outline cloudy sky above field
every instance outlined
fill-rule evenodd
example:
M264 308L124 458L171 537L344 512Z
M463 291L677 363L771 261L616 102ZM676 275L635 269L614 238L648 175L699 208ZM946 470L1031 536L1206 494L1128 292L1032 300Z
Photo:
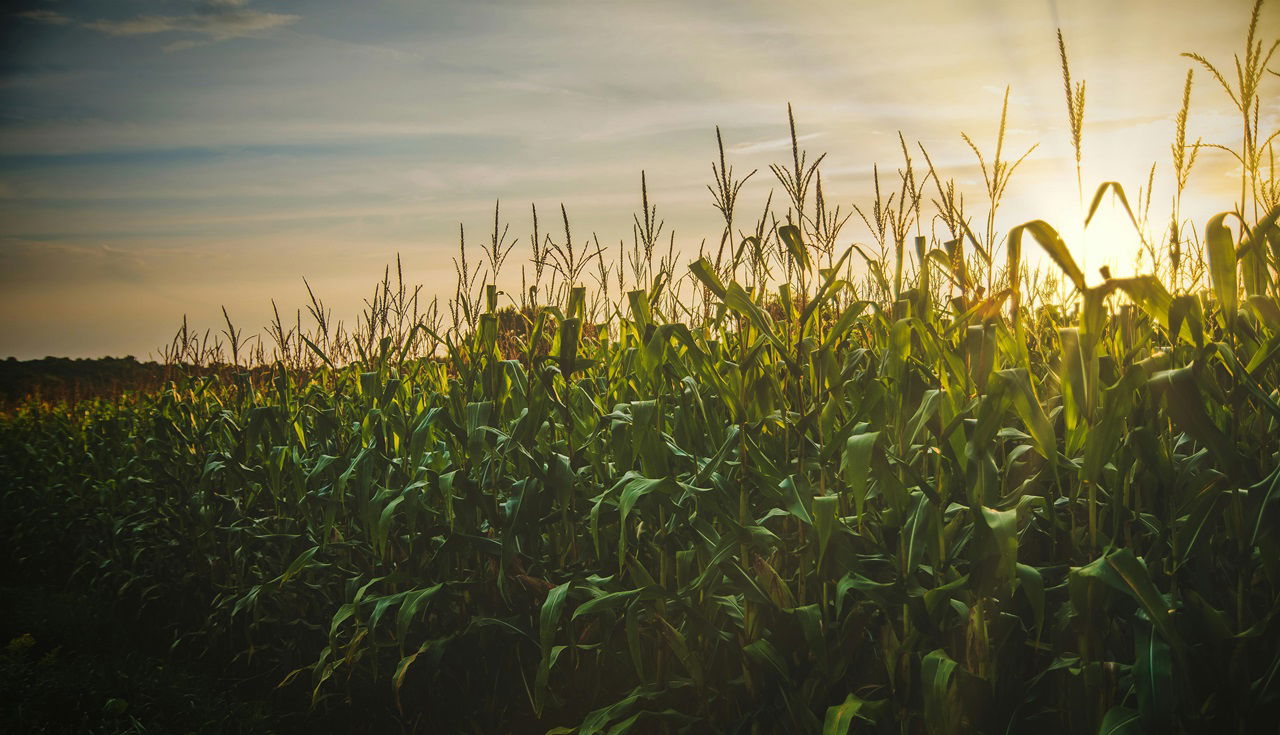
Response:
M895 177L898 131L927 147L936 162L978 200L979 180L961 130L990 147L1005 85L1011 86L1009 149L1041 144L1012 187L1007 222L1035 216L1068 223L1078 217L1054 32L1063 27L1076 79L1087 80L1086 189L1113 178L1135 191L1157 161L1157 211L1168 192L1169 143L1191 49L1228 64L1248 20L1248 2L957 0L881 2L671 2L227 0L34 0L5 12L0 49L0 356L149 354L168 338L185 313L194 324L216 327L223 303L244 326L265 325L272 297L289 312L306 299L303 276L344 316L352 316L387 262L401 253L408 273L431 293L450 291L459 222L477 243L491 224L495 199L515 232L527 231L531 202L550 220L564 202L580 239L596 232L607 245L628 237L643 168L661 215L686 251L718 233L707 185L718 124L738 173L761 168L745 190L743 210L751 212L775 183L766 166L786 155L786 103L794 104L804 147L829 154L824 169L828 199L845 205L869 201L871 163ZM1223 94L1198 72L1190 135L1234 144L1238 126ZM1206 152L1201 180L1209 210L1231 208L1229 166ZM1133 244L1117 234L1080 245L1088 265L1131 263ZM1262 29L1280 28L1280 7L1266 9ZM865 241L865 230L849 225L846 241ZM1274 94L1262 116L1276 120Z

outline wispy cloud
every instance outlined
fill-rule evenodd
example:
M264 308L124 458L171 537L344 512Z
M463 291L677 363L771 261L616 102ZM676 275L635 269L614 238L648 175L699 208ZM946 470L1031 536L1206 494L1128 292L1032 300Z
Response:
M236 38L259 36L269 31L294 24L302 18L298 15L262 11L249 7L250 0L202 0L193 7L190 13L175 15L158 15L144 14L122 19L77 19L61 12L43 9L25 11L17 15L28 20L53 25L74 25L114 36L141 36L159 34L190 34L200 37L178 40L165 46L165 51L177 51Z
M773 139L739 144L732 146L730 150L734 153L746 154L787 149L792 145L792 139L788 137L780 137ZM801 142L814 139L823 136L820 132L798 135L795 140Z
M88 244L72 244L37 242L4 237L0 242L0 264L4 264L6 276L0 277L0 281L9 286L18 285L21 281L20 273L40 273L49 281L83 283L106 279L134 284L143 283L151 270L139 252L102 243Z
M17 13L17 17L29 20L52 25L66 25L72 23L73 19L66 15L56 11L45 9L34 9Z

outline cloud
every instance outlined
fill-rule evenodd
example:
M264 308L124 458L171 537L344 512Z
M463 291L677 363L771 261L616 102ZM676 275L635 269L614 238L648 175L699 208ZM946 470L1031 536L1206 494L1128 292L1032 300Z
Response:
M44 9L35 9L17 13L18 17L28 20L53 25L66 25L72 23L72 18L62 13L56 11Z
M0 240L0 264L4 265L5 276L0 277L0 282L12 287L27 283L55 281L71 284L99 282L104 279L137 285L146 281L152 269L137 250L118 248L104 243L92 244L68 244L4 238Z
M730 151L737 154L746 154L787 149L792 145L792 138L786 137L773 139L739 144L730 147ZM796 136L796 142L802 142L820 137L824 134L820 132L816 132Z
M120 20L99 19L78 21L62 13L49 10L34 10L22 12L19 16L29 20L54 25L67 25L73 23L81 27L114 36L140 36L167 33L195 34L204 38L178 40L165 46L165 51L176 51L235 38L256 36L271 30L294 24L302 18L298 15L260 11L249 7L250 0L204 0L195 5L190 13L179 15L152 15L144 14Z

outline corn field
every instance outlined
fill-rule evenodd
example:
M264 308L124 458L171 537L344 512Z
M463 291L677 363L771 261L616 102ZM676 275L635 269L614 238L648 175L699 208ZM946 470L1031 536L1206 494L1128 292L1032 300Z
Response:
M52 570L117 597L121 613L152 621L177 655L238 660L324 713L359 708L370 731L581 733L1272 733L1280 716L1280 191L1274 172L1274 133L1261 129L1255 112L1275 46L1259 38L1256 7L1236 79L1192 54L1205 99L1229 99L1241 116L1242 139L1213 145L1185 140L1193 76L1189 74L1171 164L1179 198L1198 155L1236 155L1241 197L1207 222L1154 224L1118 184L1098 187L1089 214L1108 196L1121 201L1149 249L1145 276L1087 278L1048 216L999 233L994 215L1021 159L1003 157L1004 110L994 156L971 141L986 184L968 203L905 138L897 178L869 204L843 212L823 196L821 162L793 144L789 160L772 168L776 194L744 230L735 207L743 183L719 152L710 189L725 229L696 255L681 257L644 188L629 247L614 253L573 233L566 212L549 235L536 210L518 290L499 278L514 244L497 208L488 244L461 247L452 297L429 302L390 269L353 327L339 325L320 298L250 340L228 318L221 334L181 330L166 353L172 372L164 389L58 403L27 401L0 418L1 526L14 563ZM1061 54L1077 153L1085 93L1070 81L1065 44ZM854 246L841 230L855 212L873 237Z

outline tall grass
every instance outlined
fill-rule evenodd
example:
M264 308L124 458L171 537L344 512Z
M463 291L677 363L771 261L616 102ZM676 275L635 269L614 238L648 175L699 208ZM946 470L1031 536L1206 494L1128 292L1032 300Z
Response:
M117 592L123 608L167 621L176 650L240 656L325 708L358 701L374 730L390 721L423 732L1259 732L1273 727L1280 710L1280 285L1280 242L1271 149L1254 116L1266 65L1255 8L1237 88L1218 78L1243 112L1242 195L1233 212L1204 222L1202 241L1178 210L1200 144L1187 144L1188 75L1174 144L1175 204L1159 263L1165 274L1090 281L1047 219L997 232L995 214L1021 160L1004 154L1005 106L992 154L971 144L983 174L982 211L971 214L956 183L917 167L904 137L896 187L856 210L873 234L874 246L840 246L844 216L823 197L821 158L800 150L793 116L791 160L770 169L783 191L745 228L737 208L740 180L720 145L710 192L725 224L704 254L682 267L643 179L630 248L611 258L599 239L576 236L562 207L562 235L541 230L536 209L518 296L497 288L513 244L499 211L478 265L461 231L454 295L423 308L420 292L389 269L349 330L318 297L252 342L225 315L222 336L181 330L166 353L171 363L225 363L226 370L173 380L163 391L75 407L30 402L0 422L4 532L17 565L57 570ZM1066 78L1073 146L1080 151L1084 92ZM1030 268L1026 250L1039 247L1061 276Z

